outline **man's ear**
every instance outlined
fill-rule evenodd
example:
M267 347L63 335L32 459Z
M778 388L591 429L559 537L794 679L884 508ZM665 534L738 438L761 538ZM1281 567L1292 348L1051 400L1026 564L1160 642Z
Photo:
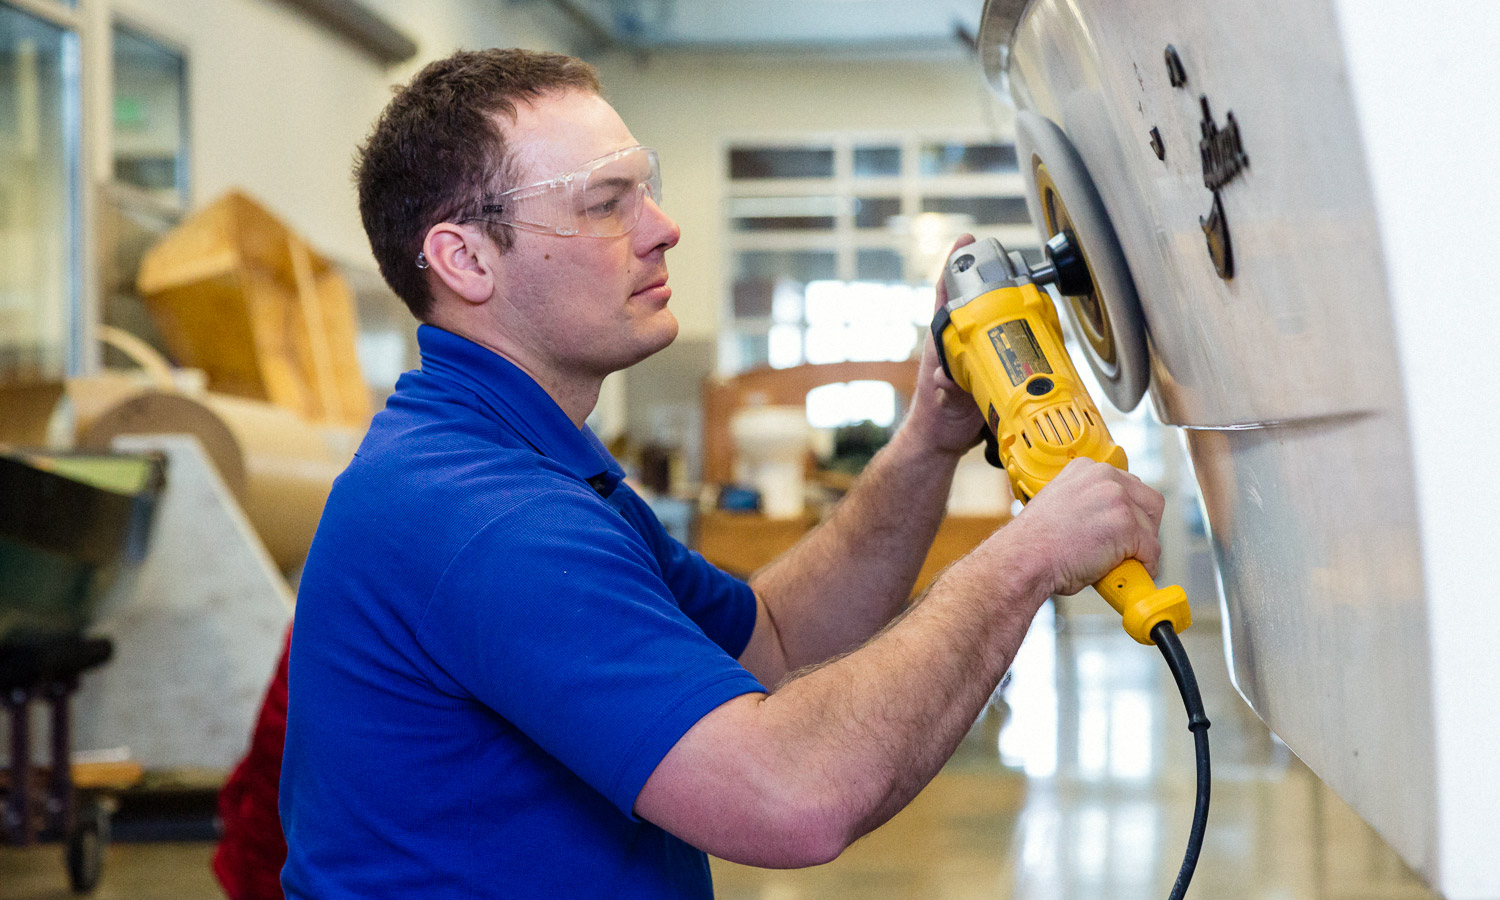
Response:
M429 230L423 244L423 251L428 267L447 289L468 303L478 305L490 299L495 287L493 274L480 251L486 240L478 230L449 223L440 223Z

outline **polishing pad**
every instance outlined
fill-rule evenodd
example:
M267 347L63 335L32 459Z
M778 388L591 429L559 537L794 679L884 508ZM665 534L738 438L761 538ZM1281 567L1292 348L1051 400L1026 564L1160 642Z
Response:
M1027 206L1045 241L1059 232L1070 231L1093 280L1088 292L1066 297L1066 307L1089 364L1113 406L1128 412L1137 405L1148 387L1149 370L1144 320L1139 298L1118 238L1083 162L1067 136L1052 121L1024 109L1017 116L1017 144L1020 167L1027 181Z

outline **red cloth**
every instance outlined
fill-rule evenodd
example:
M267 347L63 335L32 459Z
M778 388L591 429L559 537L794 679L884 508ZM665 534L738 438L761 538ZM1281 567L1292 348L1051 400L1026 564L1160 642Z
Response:
M288 655L291 633L289 628L278 668L265 696L248 753L230 776L219 796L218 806L224 832L212 862L214 873L231 900L285 900L279 877L288 853L278 811L279 784L286 730L288 698Z

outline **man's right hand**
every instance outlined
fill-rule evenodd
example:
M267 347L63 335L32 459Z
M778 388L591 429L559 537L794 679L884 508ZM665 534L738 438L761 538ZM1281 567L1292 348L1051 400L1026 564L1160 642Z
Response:
M1051 593L1070 595L1097 581L1126 558L1138 559L1154 577L1161 552L1158 537L1165 501L1162 495L1131 474L1107 464L1079 458L1068 465L1031 500L1016 519L985 542L1002 541L1024 551L1027 559L1038 566Z

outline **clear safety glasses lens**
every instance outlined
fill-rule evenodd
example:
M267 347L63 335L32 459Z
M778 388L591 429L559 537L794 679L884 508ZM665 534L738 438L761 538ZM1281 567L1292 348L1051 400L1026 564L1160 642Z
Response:
M638 146L617 152L590 162L574 172L548 181L507 191L484 207L485 218L523 229L553 234L613 237L629 233L638 223L648 195L659 205L663 194L657 153L652 149Z

